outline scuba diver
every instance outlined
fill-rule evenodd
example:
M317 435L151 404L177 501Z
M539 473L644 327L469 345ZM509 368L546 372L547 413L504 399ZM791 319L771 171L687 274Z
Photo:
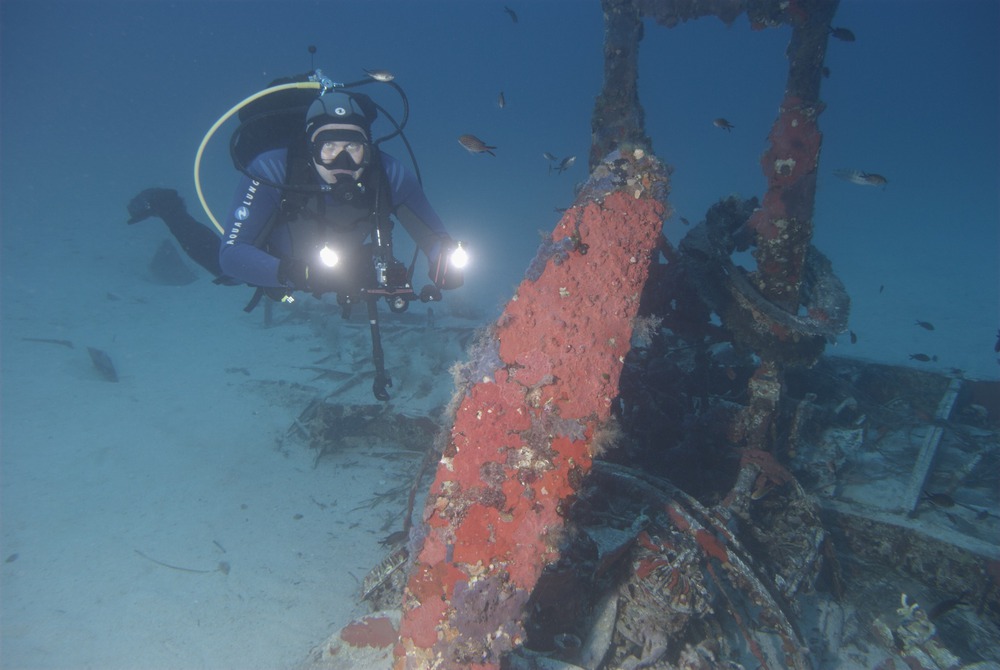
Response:
M319 296L334 292L346 318L354 303L367 302L377 376L373 391L378 399L389 399L384 387L392 384L384 371L375 307L376 299L386 298L392 312L404 312L410 300L440 301L441 290L456 289L464 283L459 258L465 251L450 236L424 194L418 177L394 157L382 151L372 136L372 126L381 108L364 94L347 91L344 85L330 86L318 71L309 76L324 82L319 96L309 93L311 102L290 143L257 153L243 165L236 149L240 129L230 143L234 161L243 174L224 224L213 221L223 238L188 214L183 201L173 189L151 188L140 192L128 205L130 225L154 216L161 218L188 256L216 277L216 284L249 284L257 289L246 310L250 311L264 295L279 301L293 301L292 292L300 291ZM399 221L428 260L430 284L417 293L410 286L417 253L409 268L392 255L392 215Z
M312 193L285 194L244 174L230 211L230 226L220 247L219 262L224 275L264 288L269 295L296 290L319 294L337 291L340 302L356 298L360 289L375 285L372 251L364 242L374 234L385 235L390 228L389 213L394 214L430 261L430 278L437 290L461 287L463 277L446 262L447 254L456 247L413 174L396 159L372 146L371 125L377 112L369 97L333 90L319 97L309 108L306 122L307 152L279 149L261 154L250 164L250 172L277 182L329 185ZM405 266L389 257L386 272L405 273ZM428 287L424 300L441 298Z

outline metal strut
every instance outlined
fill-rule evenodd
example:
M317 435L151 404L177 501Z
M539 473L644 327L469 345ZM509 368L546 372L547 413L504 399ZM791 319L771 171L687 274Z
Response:
M373 383L373 393L376 399L387 402L390 398L386 388L392 386L391 378L386 374L384 364L384 353L382 349L376 297L368 297L366 301L368 308L368 313L372 342L372 356L375 369L375 377Z

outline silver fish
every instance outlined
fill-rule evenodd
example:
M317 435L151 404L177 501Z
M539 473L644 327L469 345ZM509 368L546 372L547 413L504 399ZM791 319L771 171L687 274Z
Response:
M477 154L480 153L487 153L494 157L495 155L492 150L498 148L495 146L491 146L486 144L481 140L475 136L470 134L464 134L458 137L458 142L471 153Z
M542 155L546 160L551 161L558 161L557 157L552 154L548 152L544 152Z
M736 126L730 123L727 119L721 117L713 120L713 125L728 132Z
M382 82L387 82L392 81L395 77L395 75L389 71L384 69L373 69L371 70L365 69L364 72L373 79Z
M506 104L505 97L503 91L500 91L497 98L497 103L499 108L502 109L504 108Z
M887 178L882 175L875 173L869 173L858 170L845 169L834 171L834 175L851 183L864 186L880 186L884 187L888 182Z

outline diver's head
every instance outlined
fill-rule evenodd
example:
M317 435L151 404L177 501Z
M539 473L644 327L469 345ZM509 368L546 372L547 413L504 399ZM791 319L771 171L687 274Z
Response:
M314 165L321 178L331 184L347 175L351 180L357 180L371 160L373 149L371 145L371 124L377 116L376 106L367 96L334 90L330 91L316 99L309 108L307 115L306 129Z

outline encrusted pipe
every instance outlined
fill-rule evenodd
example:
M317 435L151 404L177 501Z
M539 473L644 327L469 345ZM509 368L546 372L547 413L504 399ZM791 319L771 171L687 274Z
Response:
M816 177L822 138L817 122L824 106L818 97L830 25L839 0L798 0L791 3L786 15L792 26L792 36L788 50L789 70L785 94L778 116L769 134L770 147L762 156L761 163L768 185L761 208L749 221L757 235L757 245L754 254L757 262L756 283L765 298L793 314L797 312L807 251L812 237Z
M607 154L623 145L642 148L648 152L652 150L652 145L644 130L644 111L638 99L638 58L639 44L643 35L643 24L637 4L632 0L602 0L605 24L604 51L604 79L602 89L596 100L592 117L592 141L589 164L593 170Z
M575 204L557 224L498 321L479 344L463 372L469 383L458 391L460 404L424 510L424 536L407 581L396 661L396 669L498 668L503 654L524 642L524 608L544 566L558 558L566 508L589 470L611 410L651 260L659 242L667 188L666 172L660 162L639 149L613 152L594 171Z

